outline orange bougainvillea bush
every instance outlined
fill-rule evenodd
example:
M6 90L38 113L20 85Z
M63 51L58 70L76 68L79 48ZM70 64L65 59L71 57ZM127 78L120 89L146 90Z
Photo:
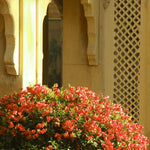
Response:
M27 87L26 90L21 89L20 92L9 96L4 96L0 101L0 149L14 149L18 150L23 149L37 150L41 149L52 150L50 149L63 150L135 150L146 150L149 143L148 138L142 134L142 130L143 126L133 122L131 119L119 104L113 104L107 97L99 96L86 87L78 87L76 88L71 86L67 89L59 89L56 83L52 89L47 88L47 87L37 84L31 87Z

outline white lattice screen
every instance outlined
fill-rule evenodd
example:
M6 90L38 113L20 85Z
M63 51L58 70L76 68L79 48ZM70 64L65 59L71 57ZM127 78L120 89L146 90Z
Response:
M140 104L139 95L139 90L140 61L140 35L141 15L141 0L114 0L114 19L115 23L114 34L115 32L114 39L114 48L115 46L114 55L114 89L113 96L115 100L115 102L120 103L124 106L124 107L129 109L129 113L133 118L134 122L139 122L139 102Z

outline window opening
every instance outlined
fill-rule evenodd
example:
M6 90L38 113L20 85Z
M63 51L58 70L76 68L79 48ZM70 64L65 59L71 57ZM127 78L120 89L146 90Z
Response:
M47 85L49 86L47 87L51 87L55 84L53 83L58 83L58 84L61 88L62 84L62 25L63 21L62 12L62 3L56 0L54 0L49 4L48 9L48 10L46 18L47 23L45 23L45 27L47 30L45 29L45 34L47 34L47 35L43 41L44 42L47 44L44 48L48 50L44 50L44 60L43 64L45 64L45 66L43 66L43 73L44 71L43 79L44 77L43 83Z

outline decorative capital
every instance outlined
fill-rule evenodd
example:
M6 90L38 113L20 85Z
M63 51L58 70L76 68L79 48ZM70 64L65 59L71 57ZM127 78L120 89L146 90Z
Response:
M18 62L15 61L18 61L19 57L17 54L17 57L15 51L16 45L14 29L14 23L13 16L10 12L9 7L7 0L0 0L0 14L3 16L5 24L5 36L6 42L4 58L4 62L7 73L11 75L19 75L19 66ZM19 51L18 49L17 53Z
M103 0L103 5L104 9L108 8L109 4L110 4L111 0Z
M96 6L97 2L96 4L97 1L89 0L81 0L81 4L83 5L85 15L87 22L87 29L88 39L87 54L89 65L98 65L98 18L99 20L98 16L99 8L97 4Z

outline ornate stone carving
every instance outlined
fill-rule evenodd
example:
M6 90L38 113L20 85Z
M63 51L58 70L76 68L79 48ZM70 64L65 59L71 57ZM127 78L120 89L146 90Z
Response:
M94 3L98 1L90 0L81 0L81 4L82 4L84 9L85 15L87 22L87 27L88 41L87 54L89 65L98 65L98 15L99 7L98 5L94 5L96 4ZM95 8L96 7L98 8Z
M103 6L105 10L109 5L111 1L112 0L103 0Z
M54 4L55 2L61 14L63 13L63 0L54 0Z
M5 26L5 36L6 42L4 58L4 62L7 73L12 75L16 75L18 74L18 70L16 70L15 66L14 57L15 43L14 26L13 18L9 11L8 2L7 4L6 0L0 0L0 15L1 13L4 18Z

